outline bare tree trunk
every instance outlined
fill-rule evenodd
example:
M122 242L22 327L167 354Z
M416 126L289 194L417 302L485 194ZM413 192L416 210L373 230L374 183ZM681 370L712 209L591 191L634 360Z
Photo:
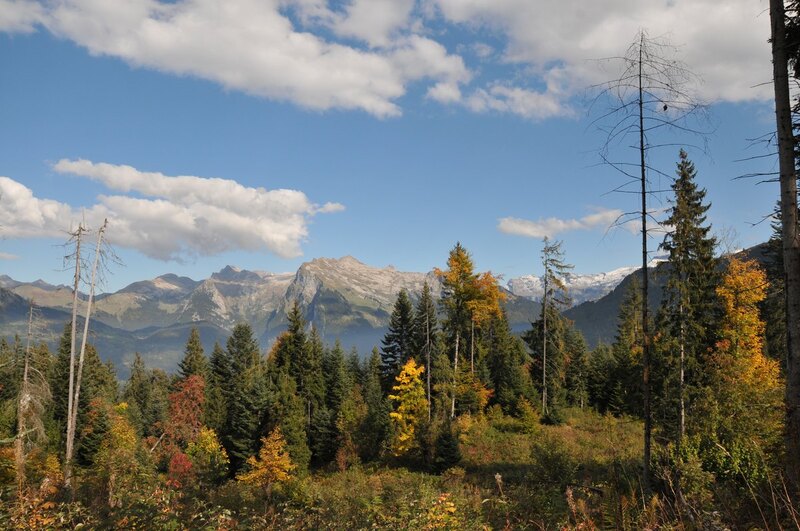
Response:
M542 363L542 415L547 414L547 386L546 375L547 353L547 315L548 293L548 272L545 268L544 291L542 313L543 326L542 345L543 358Z
M18 399L17 420L17 436L14 443L15 455L15 462L17 485L18 499L21 500L26 478L25 473L25 459L24 438L28 430L26 425L28 405L31 399L30 395L29 382L30 353L32 338L33 314L34 302L30 300L29 319L26 344L24 358L24 365L22 381Z
M427 388L426 390L428 406L428 421L430 421L432 416L431 395L431 362L430 339L430 317L426 310L426 353L427 373L426 377L427 383Z
M73 235L76 241L72 315L71 328L71 336L69 370L68 395L67 420L67 434L64 468L64 477L65 487L71 487L72 471L73 439L69 437L71 413L73 409L75 361L77 330L78 295L80 286L81 268L81 247L82 235L85 229L80 223Z
M471 335L470 356L471 374L475 375L474 374L474 320L471 320Z
M780 197L786 307L787 366L785 403L786 407L785 439L786 443L786 471L796 501L800 501L800 436L800 349L800 243L798 239L797 180L794 149L795 143L792 126L786 43L785 8L782 0L770 0L771 40L780 177Z
M641 178L641 213L642 235L642 319L643 341L643 375L644 427L643 472L643 491L647 497L651 491L650 466L652 420L650 398L650 369L651 363L648 324L648 275L647 266L648 262L647 243L647 186L645 153L642 67L644 40L644 33L640 34L638 72L639 143Z
M98 231L97 246L95 250L95 256L91 276L89 293L84 320L84 327L81 344L78 366L76 373L75 392L72 402L72 409L68 414L67 437L67 443L70 451L74 449L74 443L77 420L79 399L81 387L82 376L85 359L85 353L88 335L88 330L95 288L97 269L99 264L104 233L107 225L107 219ZM65 458L67 462L71 461L72 457L71 451Z
M458 370L459 346L460 335L460 331L456 330L455 346L454 367L453 382L453 386L451 408L451 418L455 418L455 414L456 394L457 390Z
M679 449L685 436L685 347L685 327L683 311L683 301L679 305L679 317L680 321L679 342L679 356L680 360L679 375L679 430L678 447Z

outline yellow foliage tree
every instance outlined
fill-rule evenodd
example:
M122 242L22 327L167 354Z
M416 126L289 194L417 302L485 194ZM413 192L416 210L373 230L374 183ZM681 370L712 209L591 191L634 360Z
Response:
M292 462L286 448L286 441L279 427L275 427L269 435L261 439L262 446L257 457L252 455L247 461L248 470L237 475L237 480L252 485L262 487L269 493L273 483L287 481L296 467Z
M220 443L216 433L213 429L204 426L200 430L196 439L188 445L187 452L196 471L198 477L202 483L215 484L222 481L228 474L229 459L225 450Z
M765 298L768 285L765 273L756 262L732 259L717 292L724 310L720 333L721 338L711 360L711 405L706 413L712 424L706 428L720 454L715 458L717 470L732 475L760 476L763 472L763 454L771 455L774 446L780 443L783 425L782 404L782 384L778 362L763 355L765 324L760 316L759 305Z
M425 369L425 365L418 365L414 359L410 358L403 367L400 373L396 378L396 383L393 389L394 394L390 394L389 398L397 403L394 411L389 414L394 428L394 436L392 444L392 450L395 456L403 455L419 446L416 435L418 426L422 419L427 417L427 409L428 405L421 376Z
M110 427L99 448L95 462L95 467L107 490L107 497L108 505L112 508L121 506L125 496L134 490L137 485L138 477L141 467L137 458L137 452L139 441L135 430L128 420L126 415L128 404L123 402L113 407L109 413Z

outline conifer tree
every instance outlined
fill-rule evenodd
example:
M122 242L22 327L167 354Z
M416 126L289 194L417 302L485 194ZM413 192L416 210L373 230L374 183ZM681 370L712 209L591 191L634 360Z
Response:
M462 458L458 436L454 433L452 425L447 425L442 428L435 441L434 460L434 470L440 473L456 466L460 463Z
M140 434L143 434L146 427L145 412L149 406L150 400L152 382L144 362L140 354L136 352L131 366L129 378L123 389L122 398L128 405L128 412L136 421L134 426Z
M513 335L504 311L499 316L495 316L489 324L490 330L486 342L488 362L492 385L494 392L493 401L500 406L506 414L515 415L519 413L518 406L519 399L533 400L533 389L529 371L530 362L528 353L520 339Z
M311 456L308 444L303 402L297 393L294 379L281 370L275 370L270 373L271 387L268 405L266 409L268 416L265 420L266 433L279 425L287 443L287 448L293 463L297 465L299 472L307 469Z
M686 152L681 150L677 170L677 178L672 185L674 197L670 202L669 216L663 223L671 228L666 235L661 247L669 253L669 275L665 289L661 312L662 329L669 340L661 342L666 345L667 359L676 371L674 395L677 403L677 425L672 429L678 442L686 435L686 409L706 383L703 378L705 360L704 353L709 351L715 342L714 332L718 318L715 289L718 282L717 261L714 256L716 241L710 234L710 226L706 224L706 214L711 205L704 204L706 192L695 184L696 171Z
M566 305L568 301L563 277L573 266L564 262L562 246L562 242L558 241L550 242L549 238L545 235L542 252L542 259L543 273L542 277L543 289L542 306L540 316L542 329L541 336L541 366L542 414L547 415L550 404L548 397L548 385L547 372L549 368L547 355L548 347L551 342L550 331L548 327L550 314L558 314L560 308Z
M367 364L363 385L364 389L364 398L367 409L367 414L361 430L361 457L367 461L375 459L379 456L390 431L389 414L391 407L382 390L380 366L381 362L378 349L374 348Z
M219 434L224 432L229 400L232 388L232 382L230 362L225 352L218 343L215 343L209 363L208 378L206 393L205 424Z
M185 353L183 358L179 363L179 369L178 373L181 379L186 379L193 375L197 375L201 376L205 379L207 377L208 363L205 356L198 329L196 327L192 327L185 349Z
M432 361L435 356L435 350L438 344L438 321L436 307L429 284L425 280L421 295L415 308L414 316L412 344L412 352L428 367L432 367ZM428 417L430 421L432 413L432 371L428 370L426 374L426 395L429 405Z
M229 405L226 431L222 439L230 462L231 475L237 473L249 457L253 455L257 449L260 429L264 424L263 416L270 398L268 385L263 364L257 363L250 367L240 376L240 380L234 388L232 399Z
M641 414L642 393L641 389L642 375L642 362L643 330L641 319L642 294L637 276L633 276L631 283L628 287L619 312L616 337L612 346L613 366L608 378L614 387L610 392L608 398L611 411L617 414L628 414L637 415Z
M400 289L391 316L388 330L382 341L382 370L384 381L391 385L402 367L410 356L414 355L413 348L413 331L414 321L413 308L406 289Z
M255 452L258 438L257 430L261 422L261 413L266 401L263 380L263 365L260 360L259 347L248 324L242 323L235 326L227 342L226 350L233 381L229 386L230 392L225 427L221 437L231 462L231 473L235 474L245 462L247 458Z
M293 463L287 450L287 442L282 433L280 427L275 427L268 436L261 439L261 447L257 457L253 456L247 459L248 470L236 476L238 481L261 487L269 494L272 484L276 482L283 482L288 480L296 467Z
M392 450L395 455L400 456L419 448L418 433L418 428L427 412L427 403L421 377L426 367L417 364L414 358L410 358L397 377L396 381L389 398L395 402L395 408L390 414L394 430L394 438L392 442Z
M446 313L445 327L447 339L452 347L453 365L452 375L453 379L451 393L450 416L455 417L456 405L457 380L459 375L459 362L462 355L461 339L469 336L471 319L472 315L468 303L478 298L479 294L476 282L477 276L474 272L474 267L471 256L459 242L449 253L447 270L436 269L435 272L442 281L442 296L440 303Z

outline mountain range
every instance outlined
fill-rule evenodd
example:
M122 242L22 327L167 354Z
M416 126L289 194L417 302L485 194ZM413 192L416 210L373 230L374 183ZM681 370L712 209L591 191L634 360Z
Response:
M238 322L250 322L264 349L285 329L287 310L297 299L310 321L329 344L338 338L346 348L355 347L362 353L368 352L384 335L397 294L404 287L416 301L426 281L437 297L442 287L435 273L401 272L391 267L375 268L347 255L340 259L318 258L305 263L294 273L273 273L243 270L229 265L202 281L170 274L133 283L116 292L97 295L91 324L92 340L103 357L114 361L120 378L125 378L134 353L139 351L151 366L173 371L180 357L190 328L195 325L208 352L217 340L223 345L231 328ZM34 300L48 331L47 341L54 344L70 318L72 289L64 285L51 285L41 280L25 283L0 274L0 335L8 337L25 333L29 299ZM597 326L595 312L586 310L585 305L604 297L620 298L619 287L637 269L623 268L611 272L592 275L570 275L565 279L575 306L567 312L587 334L590 345L607 338L608 325ZM507 283L505 308L513 330L525 330L540 311L541 284L535 276L513 278ZM612 331L616 316L615 311L609 315Z

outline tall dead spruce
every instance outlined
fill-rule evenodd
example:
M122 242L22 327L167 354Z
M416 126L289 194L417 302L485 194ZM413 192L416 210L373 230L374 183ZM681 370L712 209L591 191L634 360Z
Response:
M81 253L82 236L88 231L81 223L75 232L70 233L71 239L75 246L75 252L66 258L74 261L75 265L72 319L71 330L71 340L68 394L68 402L64 472L65 487L73 489L72 476L72 465L81 385L90 318L99 269L103 268L108 255L107 251L104 245L104 237L108 222L106 219L102 226L98 229L93 264L89 281L89 291L84 316L84 325L77 365L75 365L77 332L78 294L80 286L83 263Z
M603 63L619 69L619 75L610 81L592 87L595 94L591 107L592 112L596 117L591 124L604 134L604 142L599 151L602 164L611 167L624 177L624 181L612 191L639 196L639 207L620 216L615 225L638 220L641 225L642 289L643 375L644 425L643 489L647 495L652 491L650 470L652 421L650 380L651 368L651 340L648 322L648 237L659 225L648 202L663 191L652 186L651 174L671 181L672 177L652 165L650 156L654 149L668 147L675 149L687 142L677 142L676 136L705 139L705 132L698 126L705 118L705 107L693 94L692 88L697 82L696 76L675 57L678 50L663 40L650 38L642 29L623 56L604 59ZM628 155L631 148L637 156Z

